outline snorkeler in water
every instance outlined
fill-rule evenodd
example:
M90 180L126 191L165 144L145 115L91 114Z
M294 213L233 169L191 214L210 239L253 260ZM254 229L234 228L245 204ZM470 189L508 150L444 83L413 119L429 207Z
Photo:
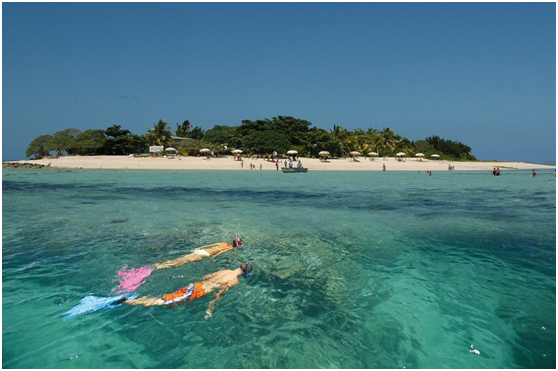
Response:
M235 232L235 238L232 243L224 242L207 245L196 248L186 255L178 258L149 266L145 266L128 270L122 270L117 272L118 275L123 277L118 287L113 290L117 293L134 292L139 286L145 282L145 278L149 276L155 271L160 269L177 267L188 263L198 261L210 256L216 257L221 254L239 247L244 246L244 242Z
M154 297L142 297L135 299L124 299L122 303L133 305L156 306L174 306L184 302L195 300L214 291L219 290L206 311L206 319L212 316L216 302L220 299L225 292L239 283L238 276L242 275L247 276L251 276L252 265L246 262L241 264L237 269L231 270L221 270L212 274L204 276L200 282L192 283L182 288L171 294L162 295L162 298Z
M217 301L222 298L224 293L239 283L238 278L239 275L252 276L252 265L246 261L237 268L233 270L221 270L209 275L204 276L200 282L192 283L170 294L163 295L162 297L143 297L137 298L136 294L126 294L113 297L105 297L87 296L81 300L79 304L65 313L65 320L83 314L94 312L99 310L112 308L121 304L152 306L163 306L172 307L181 303L194 300L218 290L214 299L210 301L205 317L207 319L211 317Z

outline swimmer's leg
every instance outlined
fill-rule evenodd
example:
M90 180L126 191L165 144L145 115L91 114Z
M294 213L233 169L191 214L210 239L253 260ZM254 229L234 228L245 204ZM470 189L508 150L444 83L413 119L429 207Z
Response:
M125 304L134 305L153 306L157 306L166 305L166 304L164 300L160 298L150 297L143 297L135 299L127 300L124 302Z
M166 261L162 263L155 264L155 266L154 266L156 270L167 268L171 268L180 266L190 262L193 262L201 260L205 258L205 257L206 256L193 253L184 256L173 260Z

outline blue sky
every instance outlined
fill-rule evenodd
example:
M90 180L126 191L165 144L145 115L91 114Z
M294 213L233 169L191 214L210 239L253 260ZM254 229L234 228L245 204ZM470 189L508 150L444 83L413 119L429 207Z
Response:
M282 115L308 120L315 126L330 130L334 125L363 129L388 127L414 141L434 135L468 144L477 158L548 163L556 160L556 3L129 3L2 3L2 155L5 160L23 159L29 143L38 136L72 127L80 129L104 129L115 124L142 135L161 118L173 127L187 119L206 130L216 125L240 126L242 119L262 119Z

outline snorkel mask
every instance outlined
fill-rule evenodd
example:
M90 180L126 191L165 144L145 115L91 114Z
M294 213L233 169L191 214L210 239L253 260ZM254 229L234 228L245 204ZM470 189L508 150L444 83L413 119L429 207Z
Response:
M236 232L235 234L235 238L233 243L235 248L238 249L240 247L244 246L244 241L240 238L238 236Z
M246 276L252 276L252 275L251 271L250 273L248 269L249 265L251 266L247 260L246 262L244 274Z

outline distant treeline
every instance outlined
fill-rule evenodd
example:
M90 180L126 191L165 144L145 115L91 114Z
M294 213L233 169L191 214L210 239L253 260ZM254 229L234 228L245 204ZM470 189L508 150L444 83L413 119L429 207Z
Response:
M240 126L216 126L206 131L197 126L193 127L187 119L181 124L177 123L174 132L167 122L160 120L143 135L134 134L118 125L113 125L105 130L91 129L83 131L73 128L69 128L50 135L43 135L33 140L26 152L27 157L41 158L55 154L59 156L66 155L122 155L147 152L150 145L159 145L176 148L181 155L198 155L201 148L208 148L217 153L223 154L235 149L240 149L246 154L268 155L275 151L282 155L291 149L297 150L302 157L318 157L319 152L328 151L332 157L343 157L350 156L350 152L357 151L364 155L374 152L379 156L393 156L402 151L408 156L414 156L418 153L422 153L427 157L435 153L444 158L454 160L477 160L471 153L471 148L465 144L432 136L423 140L411 141L388 128L363 130L359 129L349 130L337 125L330 131L312 126L312 122L288 116L278 116L270 119L254 120L243 120Z

